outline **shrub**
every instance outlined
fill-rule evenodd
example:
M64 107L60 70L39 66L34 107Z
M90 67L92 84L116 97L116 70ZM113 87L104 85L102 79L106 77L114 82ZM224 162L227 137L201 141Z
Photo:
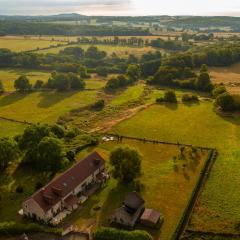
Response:
M92 105L92 108L98 110L102 110L104 108L105 104L105 103L104 99L101 99L99 100Z
M107 77L108 73L108 72L107 68L103 67L98 67L96 68L96 72L99 76L106 77Z
M128 231L120 230L112 228L100 228L94 233L93 238L93 240L133 240L151 240L153 239L150 234L149 234L145 231L138 230L134 231Z
M226 86L221 85L219 86L217 86L213 89L212 94L214 98L216 98L221 94L227 92L226 88L224 87Z
M216 101L215 100L216 105L220 107L223 111L232 111L236 109L235 101L234 100L233 96L226 92L224 93L223 93L217 96Z
M185 94L182 96L182 101L185 102L198 102L199 100L197 95Z
M51 132L52 132L59 138L63 138L65 134L65 130L64 127L61 126L57 124L54 124L51 128Z
M166 102L173 103L177 103L177 100L175 92L171 90L168 91L167 90L164 94L164 97L162 98L157 98L156 101L157 103Z

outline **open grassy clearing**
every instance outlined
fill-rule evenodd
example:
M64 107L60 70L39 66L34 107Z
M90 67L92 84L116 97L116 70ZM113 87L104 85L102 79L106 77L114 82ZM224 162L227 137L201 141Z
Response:
M95 102L97 93L96 91L89 91L69 92L61 93L52 91L54 92L36 92L28 94L23 94L14 92L8 95L0 96L0 116L3 116L7 118L14 119L22 121L35 122L45 122L52 123L56 121L58 117L71 110L75 108L78 108L86 106Z
M85 50L89 48L90 46L94 46L98 47L99 50L107 52L108 55L110 55L114 52L119 56L124 57L128 57L129 54L133 54L137 56L140 56L145 53L149 51L153 51L155 49L151 47L134 47L122 46L104 45L99 44L95 45L87 44L74 44L72 45L61 47L44 50L40 50L36 52L45 54L50 53L56 54L60 52L62 50L67 47L80 47L84 49Z
M6 69L0 69L0 79L3 83L6 92L7 91L14 91L14 82L18 77L22 75L26 75L29 79L31 84L34 84L37 80L41 80L45 82L49 79L50 75L50 72L46 71L31 70L15 69L8 68Z
M136 101L140 98L144 91L144 86L143 84L139 84L139 85L132 86L128 88L122 93L113 99L110 103L112 105L122 105L127 103L130 104Z
M228 232L235 233L240 231L235 228L240 218L239 195L237 190L240 176L239 170L240 164L239 160L240 152L239 148L240 140L240 121L238 116L228 117L222 117L216 114L213 110L213 106L211 102L201 102L200 104L189 106L183 104L175 105L155 105L139 113L131 119L125 121L114 127L112 131L119 134L159 139L165 141L186 143L196 145L212 147L216 147L219 152L219 156L213 168L212 172L199 201L198 205L195 210L191 223L190 228L194 230L222 232Z
M190 148L185 148L185 153L186 159L178 159L180 151L178 147L173 145L169 145L145 143L133 140L125 140L120 144L115 142L109 143L102 143L96 150L108 157L111 150L118 145L125 144L132 146L140 150L142 154L143 158L142 166L143 174L140 181L144 184L144 188L142 194L146 202L146 207L154 208L163 213L165 217L165 221L160 231L155 230L151 231L156 238L160 236L161 239L170 239L186 206L187 202L190 197L203 165L207 157L207 151L198 151L199 155L198 159L193 160L189 156ZM109 225L107 220L115 208L119 207L127 192L131 191L131 187L117 184L115 180L111 179L105 188L90 198L90 200L85 204L84 208L79 210L69 217L65 222L77 224L81 228L86 228L90 221L99 225ZM177 157L176 164L173 162L173 156ZM93 209L97 207L102 207L99 211ZM86 153L82 152L79 157ZM187 167L183 168L184 163Z
M14 39L0 38L0 48L6 48L12 50L10 51L18 52L31 50L35 50L38 48L45 48L51 46L56 46L61 43L57 41L53 41L34 39Z
M215 67L209 68L210 73L212 81L215 83L219 84L221 83L225 84L228 90L232 93L240 94L240 62L229 67Z
M13 137L19 134L21 134L26 126L26 125L18 123L12 122L5 120L0 119L0 137Z

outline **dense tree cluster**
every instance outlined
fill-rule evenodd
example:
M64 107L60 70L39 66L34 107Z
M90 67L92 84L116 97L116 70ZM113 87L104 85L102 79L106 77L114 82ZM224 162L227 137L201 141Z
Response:
M163 97L157 98L156 101L158 103L163 103L161 102L168 103L177 103L177 98L175 92L171 90L169 90L165 92Z

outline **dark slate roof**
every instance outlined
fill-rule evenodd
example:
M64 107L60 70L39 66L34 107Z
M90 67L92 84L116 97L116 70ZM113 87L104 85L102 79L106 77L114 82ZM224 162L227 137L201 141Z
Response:
M132 209L137 209L142 206L145 202L141 196L136 192L132 192L130 193L126 196L124 201L123 204L128 207Z
M36 201L41 208L46 212L50 209L62 199L66 196L85 180L87 178L91 175L98 169L104 165L105 165L105 160L96 152L94 152L89 155L80 161L68 170L59 176L54 179L48 184L44 187L31 196L31 198Z

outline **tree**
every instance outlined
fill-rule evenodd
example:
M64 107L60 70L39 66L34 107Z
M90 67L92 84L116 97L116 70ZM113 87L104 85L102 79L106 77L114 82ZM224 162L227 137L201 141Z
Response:
M40 142L38 146L38 157L39 161L38 161L41 166L42 169L47 170L55 171L59 169L60 169L64 156L63 145L61 141L60 140L53 137L44 137Z
M208 72L208 68L206 64L203 64L200 69L200 73L204 73Z
M159 98L155 101L158 102L166 102L173 103L177 103L177 100L175 92L171 90L168 91L167 91L164 93L164 97L163 98Z
M125 147L118 147L114 149L111 153L110 158L110 162L114 169L113 170L113 176L121 182L125 182L127 183L132 182L141 175L141 156L139 152L135 149L127 146L123 146Z
M2 81L0 79L0 94L4 93L4 87Z
M19 152L17 143L12 139L8 138L0 138L0 170L3 170L8 166L9 162L16 160L17 157Z
M141 74L141 70L139 65L134 64L130 64L127 69L126 74L128 77L130 82L135 82L140 78Z
M201 72L199 76L197 78L195 82L196 89L202 91L206 91L208 92L212 90L213 88L213 86L211 82L209 74L206 72Z
M212 94L215 99L218 95L219 95L228 91L226 90L225 86L221 85L222 86L218 86L213 89Z
M54 135L58 137L59 138L63 138L65 134L65 130L63 126L56 124L54 124L51 128L51 132L55 134Z
M228 93L227 92L220 94L216 99L216 105L220 107L223 111L230 111L235 110L236 106L235 105L234 98Z
M106 77L107 77L108 73L108 71L106 67L98 67L96 68L96 72L99 76Z
M71 86L71 83L69 78L67 74L59 74L59 73L55 76L54 81L55 88L59 91L66 91L70 90Z
M71 89L76 90L81 90L85 88L85 82L77 75L73 73L68 73L68 77L71 84Z
M45 83L41 80L37 80L34 85L34 89L38 89L36 90L41 89L42 89L44 84Z
M18 91L30 91L32 87L32 85L30 83L28 78L24 75L21 76L17 79L15 80L14 85L15 89Z

